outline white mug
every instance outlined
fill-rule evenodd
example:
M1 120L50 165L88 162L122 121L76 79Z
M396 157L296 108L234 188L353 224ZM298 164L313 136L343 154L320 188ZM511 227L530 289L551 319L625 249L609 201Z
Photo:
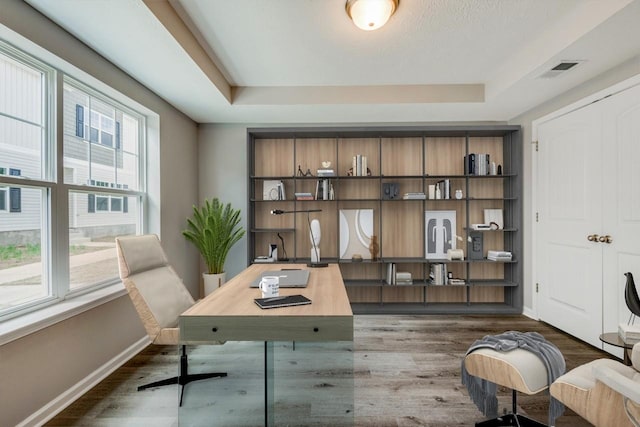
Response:
M262 298L268 298L275 297L279 296L279 276L263 276L259 284L259 287L262 292Z

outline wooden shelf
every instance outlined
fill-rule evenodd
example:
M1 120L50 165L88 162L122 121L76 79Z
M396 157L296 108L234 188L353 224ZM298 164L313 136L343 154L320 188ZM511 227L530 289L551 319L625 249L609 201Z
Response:
M270 215L270 210L322 209L310 218L320 220L322 231L320 247L321 260L339 265L354 312L378 313L519 313L522 309L522 265L517 259L522 256L522 165L522 132L519 126L498 125L494 126L451 126L339 128L272 128L248 129L248 166L248 264L271 244L282 244L275 234L282 232L290 262L309 262L311 249L306 215ZM340 258L340 209L374 209L373 233L378 236L380 259L357 261ZM425 213L428 209L456 211L456 234L464 240L457 245L464 251L465 260L426 259ZM467 236L478 231L482 234L485 258L487 249L509 250L514 258L509 262L467 259ZM500 175L464 174L464 157L470 153L486 153L508 173ZM401 199L405 192L422 192L428 195L428 186L450 179L451 199ZM465 285L431 285L428 280L431 264L446 264L448 272L465 280ZM471 230L469 225L484 222L484 209L502 209L507 227L499 230ZM317 180L329 180L335 193L335 200L292 200L295 192L315 193ZM263 183L268 180L282 180L289 200L280 201L262 200ZM387 285L386 276L389 263L395 263L398 271L411 272L413 285ZM371 175L363 176L344 175L352 166L352 158L357 154L366 156ZM324 160L331 162L337 176L298 176L297 169L316 171ZM400 198L382 199L383 183L397 182ZM456 189L461 189L465 197L456 200L453 196Z

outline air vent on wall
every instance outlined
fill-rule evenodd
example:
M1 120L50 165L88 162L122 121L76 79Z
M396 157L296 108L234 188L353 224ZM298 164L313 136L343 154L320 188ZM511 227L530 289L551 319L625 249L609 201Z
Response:
M559 63L550 69L538 76L540 78L553 78L565 73L568 71L573 69L581 63L585 61L581 60L564 60Z

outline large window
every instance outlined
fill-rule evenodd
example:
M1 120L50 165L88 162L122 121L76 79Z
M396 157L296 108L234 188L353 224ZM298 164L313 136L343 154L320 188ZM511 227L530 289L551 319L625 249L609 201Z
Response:
M140 233L143 229L142 214L146 200L144 173L145 157L144 116L65 74L62 87L56 87L56 70L0 41L0 319L18 314L114 283L119 280L114 239L118 236ZM56 117L62 117L62 144L57 143L55 126ZM62 97L62 108L58 111L53 100ZM55 159L63 159L60 173L55 167L61 163Z

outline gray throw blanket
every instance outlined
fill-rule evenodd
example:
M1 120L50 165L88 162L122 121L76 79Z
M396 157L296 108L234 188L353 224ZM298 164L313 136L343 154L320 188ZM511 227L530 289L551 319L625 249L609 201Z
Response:
M498 351L507 352L519 348L530 351L538 356L543 362L547 370L548 386L557 378L565 373L566 367L564 358L556 346L544 339L542 335L535 332L527 332L509 331L498 335L488 335L474 342L468 350L467 355L475 350L482 348L488 348ZM486 416L493 418L497 417L498 406L496 395L496 385L486 380L470 375L466 370L463 359L461 368L462 384L466 386L471 398L478 408ZM555 419L564 413L564 405L550 395L549 420L549 426L555 425Z

